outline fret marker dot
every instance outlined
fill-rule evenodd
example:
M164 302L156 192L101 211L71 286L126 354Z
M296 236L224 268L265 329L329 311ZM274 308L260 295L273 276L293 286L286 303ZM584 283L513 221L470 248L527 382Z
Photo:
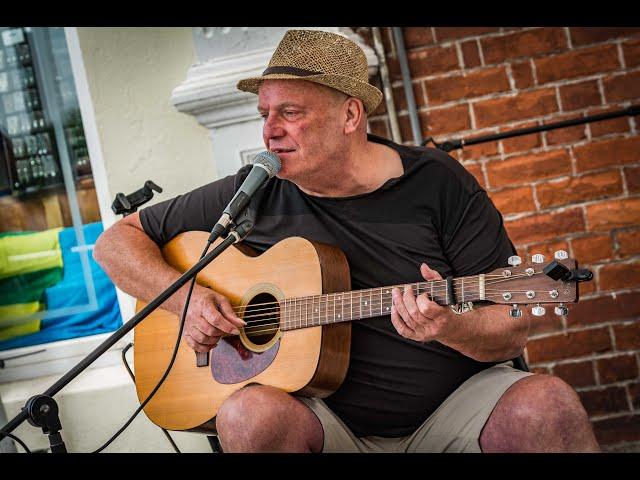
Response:
M389 307L386 307L386 310L389 310Z
M365 300L364 305L367 305L367 302Z

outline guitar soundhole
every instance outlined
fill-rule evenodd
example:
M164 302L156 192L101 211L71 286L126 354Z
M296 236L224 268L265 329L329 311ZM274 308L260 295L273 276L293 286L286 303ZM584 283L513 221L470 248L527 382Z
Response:
M244 331L249 340L256 345L262 345L267 343L275 336L279 329L280 313L280 306L277 300L273 295L266 293L261 293L256 296L247 304L243 318L247 324L244 328Z

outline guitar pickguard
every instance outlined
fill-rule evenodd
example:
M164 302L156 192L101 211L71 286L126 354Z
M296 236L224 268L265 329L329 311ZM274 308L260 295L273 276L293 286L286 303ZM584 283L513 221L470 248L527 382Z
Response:
M257 375L263 371L272 363L276 356L280 345L280 339L274 343L272 347L262 352L254 352L246 348L242 343L239 337L227 337L221 339L211 353L211 370L213 377L218 383L227 384L240 383Z

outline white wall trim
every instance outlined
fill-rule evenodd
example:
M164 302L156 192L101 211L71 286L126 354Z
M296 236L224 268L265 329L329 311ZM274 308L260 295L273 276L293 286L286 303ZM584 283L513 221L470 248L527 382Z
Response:
M88 81L81 50L77 27L64 27L69 54L85 135L102 222L105 230L118 220L111 209L112 202L115 196L109 189L102 148L98 131L97 123ZM123 322L132 317L135 312L135 299L116 287L116 291Z
M98 198L101 217L105 228L113 224L117 220L115 215L110 208L112 201L111 193L108 186L107 176L104 164L103 153L97 128L97 124L81 50L76 26L64 28L75 85L87 144L96 192Z

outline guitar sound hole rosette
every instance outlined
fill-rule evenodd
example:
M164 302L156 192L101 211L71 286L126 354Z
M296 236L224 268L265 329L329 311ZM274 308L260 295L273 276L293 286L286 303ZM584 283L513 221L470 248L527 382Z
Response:
M240 316L247 324L240 331L240 339L247 349L256 352L266 351L274 345L282 335L280 328L281 312L280 300L285 298L278 288L272 285L263 284L254 286L245 296L242 303L243 310Z

